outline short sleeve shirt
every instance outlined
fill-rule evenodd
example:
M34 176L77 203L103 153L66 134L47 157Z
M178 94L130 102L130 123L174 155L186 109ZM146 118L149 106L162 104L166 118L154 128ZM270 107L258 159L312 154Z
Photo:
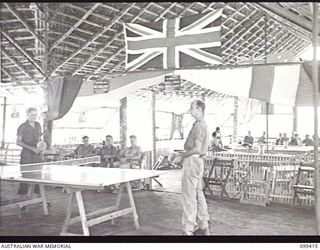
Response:
M39 122L35 122L35 126L34 127L30 125L30 124L27 120L26 122L20 125L17 131L17 136L19 136L22 138L22 142L29 146L36 147L38 142L40 141L42 133L41 130L41 126ZM23 157L28 157L32 158L32 155L35 153L29 149L23 148L21 155Z
M91 154L95 153L94 147L90 144L89 143L86 147L84 144L79 145L76 149L75 152L76 156L80 158L86 157Z
M100 151L100 155L103 156L114 155L112 156L116 155L119 155L119 150L114 146L108 147L107 146L103 147Z
M122 152L122 156L127 157L133 157L141 155L142 152L140 147L138 146L130 146L132 147L127 147L123 153Z
M189 150L195 147L195 143L197 139L200 140L201 144L201 149L200 154L202 155L206 155L208 150L209 140L209 134L207 125L204 120L200 120L202 121L196 121L193 125L192 129L190 131L186 141L184 145L184 149L187 150Z

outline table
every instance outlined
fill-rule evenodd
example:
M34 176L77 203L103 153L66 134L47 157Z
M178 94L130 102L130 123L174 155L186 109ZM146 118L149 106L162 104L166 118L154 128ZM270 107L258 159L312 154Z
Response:
M82 235L68 232L68 227L77 222L81 222L83 235L90 236L89 228L93 226L109 220L114 223L113 219L122 216L129 214L133 214L134 223L136 228L139 229L139 224L138 217L132 192L130 182L136 180L155 177L164 173L164 171L108 168L79 166L69 165L57 164L51 163L18 165L14 166L2 166L0 170L0 180L20 183L39 184L41 197L23 202L23 206L38 203L42 203L44 212L47 216L49 214L46 195L45 186L63 187L68 190L69 196L65 219L60 235ZM88 213L85 210L85 206L82 194L83 190L102 190L108 186L114 184L120 184L120 189L118 193L115 205ZM124 189L126 188L130 202L130 207L119 210L120 203ZM76 200L80 216L71 218L72 206L75 198Z

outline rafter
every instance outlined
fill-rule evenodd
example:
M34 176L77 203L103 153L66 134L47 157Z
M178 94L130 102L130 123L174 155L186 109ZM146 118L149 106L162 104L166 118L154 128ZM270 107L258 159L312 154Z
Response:
M80 20L76 23L64 34L59 38L57 40L51 47L49 50L49 52L50 52L65 39L76 29L91 15L100 4L101 3L95 3L83 16Z
M303 29L309 33L313 32L312 31L312 22L308 20L307 19L295 14L288 10L284 8L279 4L275 3L263 3L259 2L261 3L256 3L256 5L260 6L262 9L282 18L289 20L292 24L297 26Z
M135 4L133 3L128 5L122 10L122 11L109 22L109 24L108 24L93 36L79 49L73 53L59 65L54 69L51 71L50 75L54 74L57 70L61 68L67 62L71 59L73 58L80 52L87 47L90 43L94 41L101 35L107 31L110 27L129 11Z
M29 55L15 40L15 39L10 36L6 31L2 30L1 29L1 34L18 50L22 53L33 66L44 76L43 70L42 69L34 59L34 58Z
M11 81L15 81L17 79L9 73L4 67L1 67L1 71L8 76L11 80Z
M14 64L27 76L31 78L33 77L29 74L29 73L20 62L19 62L9 54L7 50L2 47L1 48L1 52Z
M101 48L95 53L79 67L73 72L70 74L74 75L81 71L85 66L93 60L103 51L107 48L117 39L122 35L122 32L118 32L114 37ZM149 8L152 4L153 3L149 3L148 5L143 8L142 9L131 22L132 22L136 21L139 17L140 16L143 14L145 9ZM93 74L94 74L97 72L95 71Z
M63 3L59 3L59 6L54 10L52 15L49 15L48 20L47 18L47 22L48 22L52 19L63 9L64 9L65 5L65 3L61 2Z
M42 40L36 33L32 28L20 15L14 8L7 3L3 3L14 16L22 23L35 38L44 45L44 42Z

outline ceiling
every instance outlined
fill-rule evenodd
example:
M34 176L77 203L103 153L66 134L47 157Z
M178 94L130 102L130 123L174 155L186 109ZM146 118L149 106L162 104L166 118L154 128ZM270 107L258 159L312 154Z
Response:
M304 2L271 2L267 3L219 2L149 2L127 3L122 2L84 3L34 3L23 2L19 3L2 3L0 21L2 27L1 32L1 86L27 86L35 84L41 84L44 76L65 75L81 76L88 80L94 80L98 86L108 86L109 79L123 74L125 53L122 22L155 22L163 19L196 14L223 7L222 32L222 54L224 65L237 65L244 58L265 59L266 55L291 50L296 58L310 46L312 35L312 20L310 3ZM201 94L214 94L214 91L199 89L194 83L184 82L182 91L196 91Z

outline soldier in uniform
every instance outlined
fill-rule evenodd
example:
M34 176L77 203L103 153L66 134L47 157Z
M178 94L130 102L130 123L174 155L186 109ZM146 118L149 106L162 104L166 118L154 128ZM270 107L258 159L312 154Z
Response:
M20 125L17 131L17 137L16 144L22 147L20 162L20 164L25 164L38 163L43 162L43 149L36 146L41 140L42 133L41 131L41 127L40 123L36 121L37 117L37 110L31 107L27 111L27 121ZM28 184L22 182L19 187L18 194L25 195L28 191ZM39 194L39 187L37 184L35 187L35 192Z

